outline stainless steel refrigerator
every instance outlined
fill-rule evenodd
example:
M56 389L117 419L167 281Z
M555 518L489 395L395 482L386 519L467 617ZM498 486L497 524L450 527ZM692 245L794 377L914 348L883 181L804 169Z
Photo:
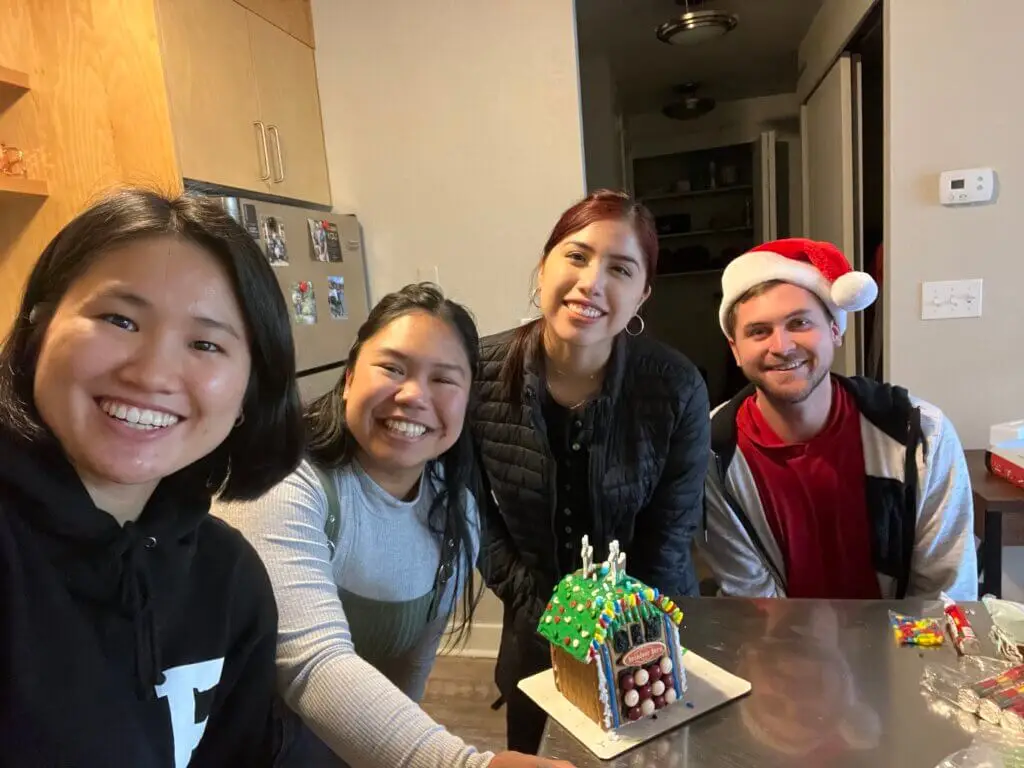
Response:
M245 198L213 195L225 208L259 243L276 275L290 312L295 343L300 392L304 402L329 390L341 375L348 350L369 310L367 281L361 227L355 216Z

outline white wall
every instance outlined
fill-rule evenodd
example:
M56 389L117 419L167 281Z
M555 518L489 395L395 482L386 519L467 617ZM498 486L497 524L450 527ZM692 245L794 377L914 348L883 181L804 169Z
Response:
M607 57L596 54L582 54L579 62L582 109L582 117L587 191L594 191L600 189L622 189L624 185L622 169L622 149L618 122L620 113L618 108L616 86Z
M484 333L515 325L528 307L531 274L546 236L560 212L585 192L573 0L519 0L499 3L474 0L428 0L376 3L365 0L312 0L318 73L334 208L359 215L365 230L371 300L416 279L433 279L435 269L448 295L469 305Z
M898 0L885 4L886 142L886 220L885 287L889 306L885 346L887 378L940 406L953 420L967 448L985 447L989 425L1024 416L1024 320L1021 313L1024 267L1020 246L1024 205L1024 145L1021 138L1018 103L1008 95L1018 93L1024 61L1019 29L1024 20L1024 6L1016 0L974 0L966 14L964 4L925 0ZM936 321L920 320L921 281L983 278L983 318ZM981 207L944 208L937 202L937 177L941 170L991 165L998 173L998 201Z
M630 157L648 157L732 144L756 141L764 130L777 130L777 138L789 144L789 194L790 230L793 237L802 234L801 149L799 131L799 104L795 92L719 103L714 110L698 119L686 121L671 120L658 112L631 115L626 122L626 132Z

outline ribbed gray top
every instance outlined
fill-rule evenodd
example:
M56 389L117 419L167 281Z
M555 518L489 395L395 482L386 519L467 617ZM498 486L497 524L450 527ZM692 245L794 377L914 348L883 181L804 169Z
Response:
M409 611L432 591L440 553L440 542L426 524L434 489L424 479L415 500L396 500L372 480L356 462L330 473L339 495L341 526L333 559L324 532L328 500L313 467L306 462L257 502L218 504L213 512L240 530L261 555L269 573L279 607L278 666L280 687L285 700L340 758L356 768L485 768L494 755L481 753L433 721L416 703L422 696L445 625L444 616L455 606L461 585L452 580L442 603L442 617L413 633ZM381 629L392 628L374 644L375 666L356 652L367 645L376 610ZM339 593L360 615L358 631L354 633ZM375 602L408 604L392 616L371 605ZM478 512L471 496L466 503L476 529ZM478 544L475 540L472 562L476 561ZM379 653L386 647L394 653Z

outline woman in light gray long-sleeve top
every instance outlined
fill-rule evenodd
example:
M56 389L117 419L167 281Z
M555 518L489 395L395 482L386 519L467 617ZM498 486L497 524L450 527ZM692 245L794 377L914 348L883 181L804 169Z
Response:
M463 307L445 299L437 288L420 283L384 297L360 329L340 385L307 408L308 460L258 502L219 506L216 513L240 529L260 553L273 584L280 615L277 659L281 694L315 735L302 744L295 764L363 768L513 768L568 765L510 752L480 753L427 716L418 705L448 620L461 598L465 622L456 630L456 641L467 628L475 602L473 568L480 545L476 502L469 488L474 460L469 432L463 428L478 352L478 338L472 319Z

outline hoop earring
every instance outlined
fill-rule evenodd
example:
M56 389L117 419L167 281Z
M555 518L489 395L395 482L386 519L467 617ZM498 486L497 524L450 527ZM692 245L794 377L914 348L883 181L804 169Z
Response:
M536 287L531 294L530 303L534 308L540 309L539 298L540 288Z
M642 316L636 314L626 323L625 331L631 336L639 336L645 331L645 322ZM630 330L629 325L634 319L639 320L640 324L640 329L634 332Z
M233 426L236 428L240 427L245 421L245 416L244 412L241 412L235 421Z

